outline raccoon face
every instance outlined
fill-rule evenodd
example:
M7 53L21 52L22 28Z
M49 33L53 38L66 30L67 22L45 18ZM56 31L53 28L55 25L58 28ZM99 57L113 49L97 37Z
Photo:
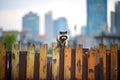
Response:
M67 33L67 31L63 32L59 32L59 33L56 38L57 42L57 46L59 47L63 47L67 46L69 37Z
M68 39L68 35L66 30L65 32L60 32L59 37L59 41L63 42L62 43L66 41Z

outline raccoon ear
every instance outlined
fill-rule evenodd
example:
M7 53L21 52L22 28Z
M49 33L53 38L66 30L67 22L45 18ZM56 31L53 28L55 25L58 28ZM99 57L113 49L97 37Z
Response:
M62 34L62 32L58 32L61 34Z
M67 34L67 31L65 31L65 34Z

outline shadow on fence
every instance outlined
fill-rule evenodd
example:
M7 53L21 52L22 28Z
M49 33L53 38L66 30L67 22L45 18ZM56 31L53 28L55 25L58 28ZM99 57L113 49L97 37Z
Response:
M120 80L120 77L117 75L120 75L120 49L119 51L116 44L112 45L111 44L110 50L106 50L105 46L102 44L100 44L99 49L87 49L76 46L76 48L74 49L70 48L72 47L70 46L63 48L56 48L57 44L55 43L53 43L52 50L52 61L48 61L47 59L47 55L48 47L46 44L40 45L40 51L39 53L35 53L35 46L33 45L28 45L28 47L27 51L20 51L20 47L19 44L14 44L12 48L12 51L6 51L5 45L2 43L0 43L0 80L24 80L28 79L37 80L41 79L44 80L87 80Z

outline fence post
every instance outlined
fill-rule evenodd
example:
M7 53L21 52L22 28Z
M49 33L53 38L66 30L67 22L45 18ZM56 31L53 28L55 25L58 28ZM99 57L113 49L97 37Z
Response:
M82 65L83 58L82 55L83 57L83 52L82 48L81 48L78 46L76 46L76 54L75 59L76 57L75 62L75 79L78 80L82 80L82 67L83 63Z
M118 78L117 74L118 68L118 47L115 43L114 45L111 45L111 50L110 48L111 52L111 80L117 80Z
M71 46L69 46L65 48L64 55L64 80L70 80L71 76L71 52L72 54L71 50L72 52Z
M26 78L29 79L33 79L34 77L34 60L35 50L35 46L33 45L28 44L28 48L27 57L27 66L26 71L27 69L26 74Z
M60 50L61 49L57 48L57 43L53 43L52 46L52 79L54 80L58 80L59 78L59 60Z
M13 44L12 47L12 53L11 57L12 63L12 68L11 66L12 70L12 80L20 79L19 78L19 46L20 48L19 44Z
M39 72L39 76L41 80L46 80L47 78L46 79L47 75L47 55L48 45L46 44L42 45L44 44L40 45L40 57L39 61L40 59L39 63L40 61Z
M102 80L106 80L106 50L105 45L101 44L100 43L99 50L99 54L100 60L100 64L103 64L103 65L99 67L102 67L103 72L102 70L103 73L100 73L100 79ZM101 62L102 59L102 63ZM100 69L100 71L101 71L101 70Z
M95 52L94 54L95 51L94 50L90 50L88 56L88 80L94 80L95 78Z
M5 67L6 55L6 51L5 44L1 42L0 43L0 80L5 80Z

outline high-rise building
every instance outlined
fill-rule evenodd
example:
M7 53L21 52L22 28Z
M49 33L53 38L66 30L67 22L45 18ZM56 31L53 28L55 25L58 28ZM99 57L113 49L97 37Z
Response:
M102 30L103 32L104 26L105 24L106 26L107 20L107 0L87 0L87 34L90 35L94 35L99 34L97 35L101 34Z
M120 1L118 1L117 3L116 1L115 10L115 21L117 33L120 33Z
M53 37L53 25L52 12L51 11L45 14L45 33L48 39L52 39Z
M31 33L31 38L33 38L37 37L37 36L39 33L39 16L36 14L32 12L29 12L29 13L24 16L23 16L22 20L23 24L22 22L23 30L24 31L30 31Z
M111 12L111 33L116 33L116 28L115 21L116 23L115 16L115 12Z
M61 31L67 31L70 36L70 32L68 28L67 19L63 17L62 17L60 18L59 18L55 20L54 21L54 37L56 37L59 33Z

